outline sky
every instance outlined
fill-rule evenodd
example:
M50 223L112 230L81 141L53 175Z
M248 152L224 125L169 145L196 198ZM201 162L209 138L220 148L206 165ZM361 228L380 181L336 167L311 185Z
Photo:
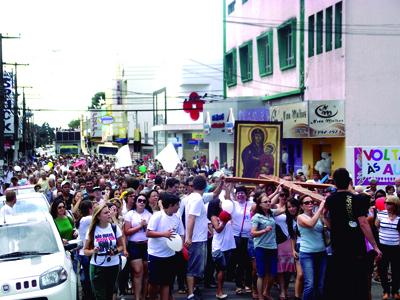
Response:
M91 103L91 99L96 92L112 89L118 64L130 68L162 65L183 59L205 62L222 58L222 0L128 0L98 1L88 0L13 0L2 2L2 15L0 19L0 32L4 36L19 36L19 39L3 39L3 62L10 63L30 64L18 67L18 87L26 86L25 92L27 101L27 106L34 110L34 122L39 125L46 121L53 127L67 128L67 124L81 115L80 111L71 112L67 110L85 110ZM52 111L40 112L35 109L49 109ZM10 70L10 66L4 66L5 70Z

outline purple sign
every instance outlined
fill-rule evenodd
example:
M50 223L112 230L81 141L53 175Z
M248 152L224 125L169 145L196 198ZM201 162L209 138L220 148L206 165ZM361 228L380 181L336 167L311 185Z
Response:
M239 120L242 121L268 121L270 120L269 116L269 112L268 108L264 108L257 108L242 110L239 111Z

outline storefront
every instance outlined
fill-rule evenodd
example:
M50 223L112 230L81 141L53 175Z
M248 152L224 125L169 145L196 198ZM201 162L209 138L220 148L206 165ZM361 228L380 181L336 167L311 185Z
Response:
M300 171L311 177L315 173L331 173L333 169L345 166L345 134L344 101L330 100L332 101L307 101L290 104L279 105L270 107L270 117L271 121L283 121L283 138L282 145L283 153L286 152L287 159L285 164L285 155L283 157L282 171L288 173Z
M261 98L258 97L254 98L231 98L212 103L206 103L204 107L204 142L209 143L209 155L211 162L217 157L221 166L226 162L229 166L233 166L234 152L234 126L235 120L251 120L266 121L269 117L268 110L262 102Z

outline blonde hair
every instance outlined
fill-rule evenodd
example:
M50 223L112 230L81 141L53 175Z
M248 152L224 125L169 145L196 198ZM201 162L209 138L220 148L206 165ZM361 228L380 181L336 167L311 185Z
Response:
M396 208L395 211L396 209L396 214L399 215L400 215L400 199L396 196L392 195L388 195L386 198L385 203L392 203L394 204Z
M94 232L96 227L99 223L98 216L104 208L108 207L106 203L105 203L95 207L93 213L90 225L89 224L88 235L88 245L89 249L93 249L94 247Z

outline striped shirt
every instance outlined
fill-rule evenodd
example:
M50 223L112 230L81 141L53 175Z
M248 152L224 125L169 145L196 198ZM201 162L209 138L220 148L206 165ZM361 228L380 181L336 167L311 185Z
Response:
M387 210L383 210L385 211L378 212L377 217L380 223L379 234L379 239L381 244L388 245L400 245L400 241L399 224L400 216L396 216L395 220L390 220Z

